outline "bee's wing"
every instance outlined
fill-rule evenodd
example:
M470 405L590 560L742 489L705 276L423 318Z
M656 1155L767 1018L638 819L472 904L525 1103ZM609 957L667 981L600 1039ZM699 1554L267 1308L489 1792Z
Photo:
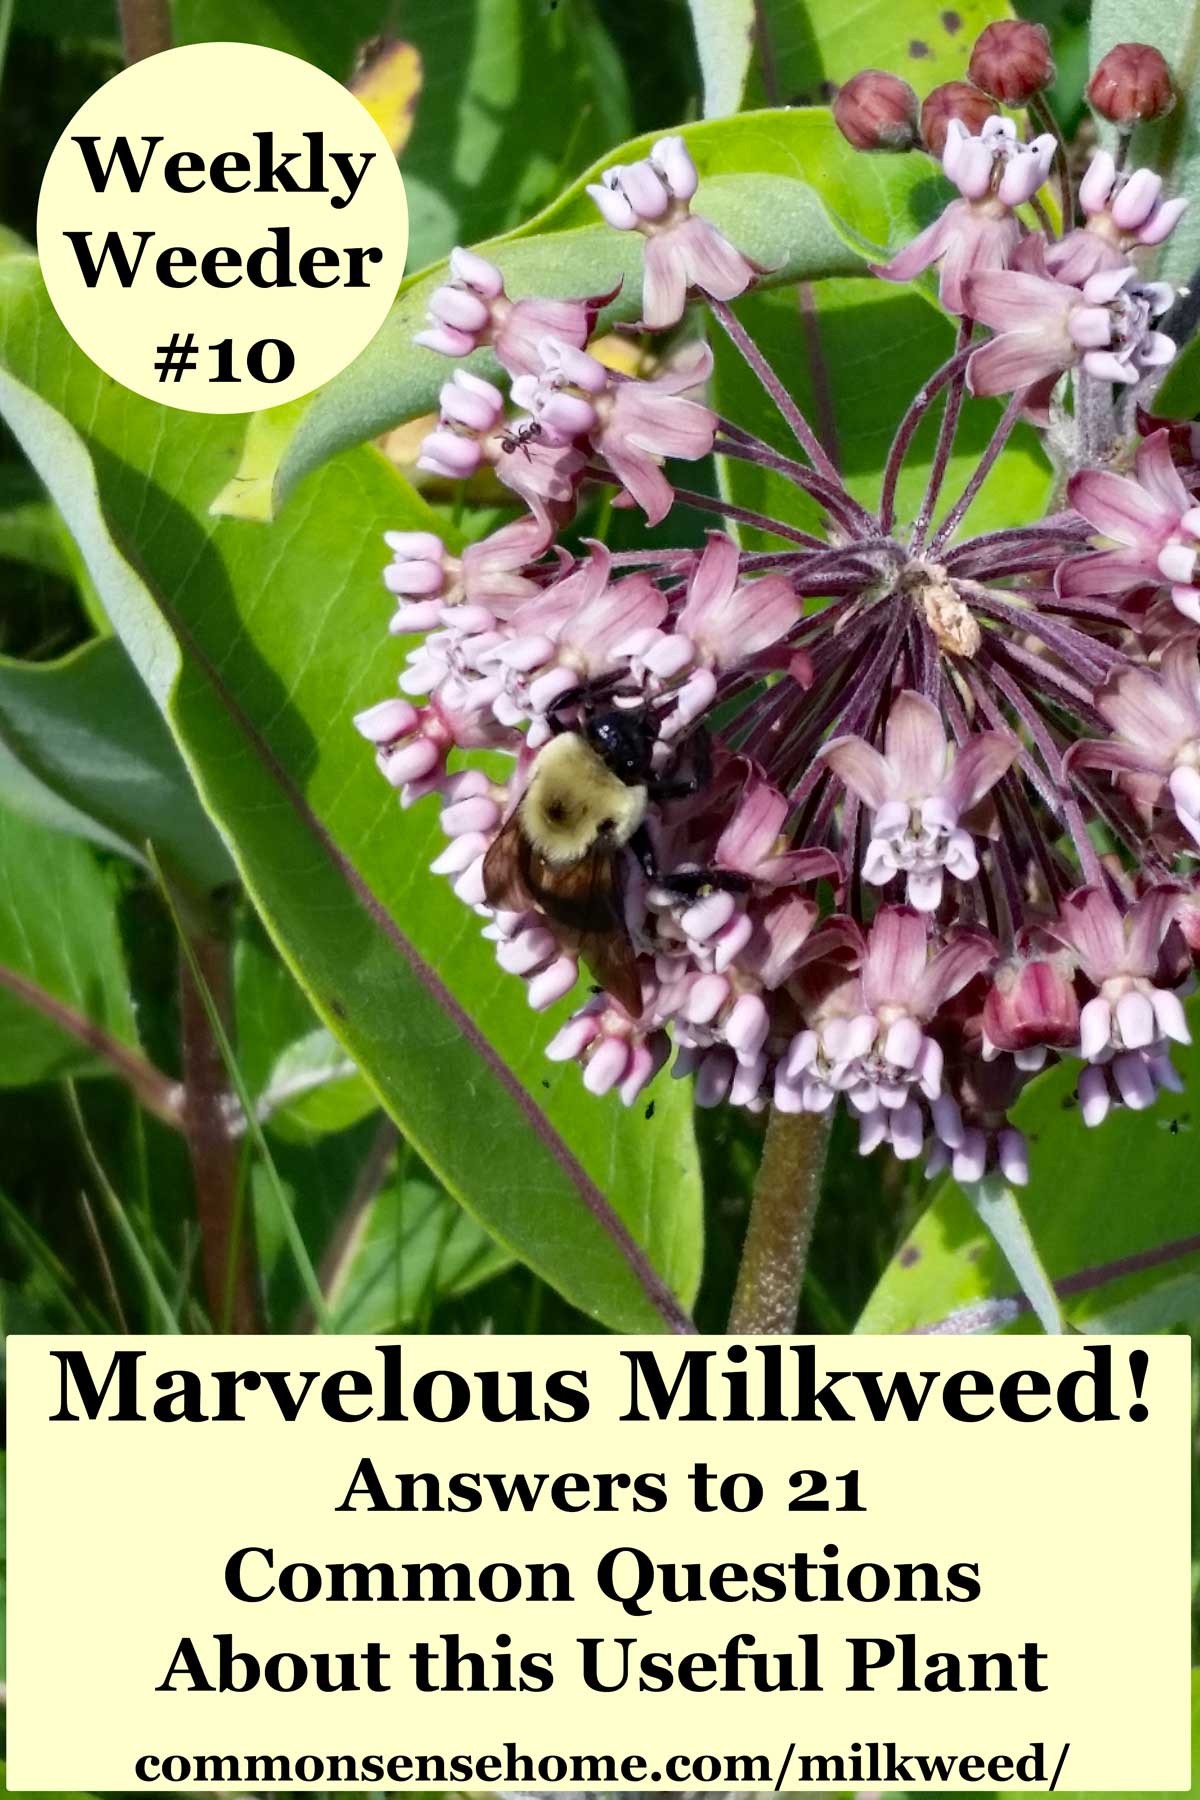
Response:
M642 995L636 955L625 924L618 881L616 858L596 854L566 868L549 866L533 851L528 859L524 882L567 946L579 955L597 982L623 1005L635 1019L642 1013Z
M518 815L515 811L502 827L486 853L483 866L483 882L487 903L495 909L518 912L526 910L533 898L525 878L525 844Z

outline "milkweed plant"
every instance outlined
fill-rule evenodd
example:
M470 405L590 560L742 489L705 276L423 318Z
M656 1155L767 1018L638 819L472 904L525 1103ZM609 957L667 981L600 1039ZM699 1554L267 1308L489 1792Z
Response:
M418 467L457 481L489 464L525 510L457 557L432 533L390 533L391 631L418 638L398 675L399 691L355 719L404 805L436 797L447 845L432 869L479 918L499 964L539 1012L575 987L578 959L541 910L488 907L483 862L551 734L578 722L592 698L652 714L661 765L698 731L711 743L711 777L700 791L651 808L657 879L621 850L623 925L636 951L640 1005L596 991L546 1041L549 1058L579 1063L585 1088L633 1104L665 1066L694 1078L697 1104L815 1115L843 1106L858 1124L860 1148L950 1169L961 1182L1029 1180L1029 1149L1010 1112L1024 1085L1053 1058L1075 1059L1082 1130L1178 1086L1171 1046L1190 1041L1182 1002L1200 943L1196 859L1200 836L1200 436L1154 415L1154 394L1173 358L1173 288L1140 272L1146 253L1169 238L1188 202L1127 157L1131 128L1172 106L1171 71L1153 48L1120 44L1096 68L1089 97L1115 133L1077 172L1032 105L1054 75L1045 34L1036 24L992 23L975 42L968 82L946 84L923 105L894 73L868 69L840 88L833 116L860 153L936 156L957 193L937 218L873 274L889 284L937 277L939 303L958 325L954 354L911 396L871 505L853 497L824 441L735 309L765 274L704 216L704 189L682 137L664 136L641 161L611 167L588 191L609 227L643 240L642 372L612 366L593 336L604 293L568 301L509 296L503 264L457 249L417 341L454 361L487 343L507 374L506 389L460 367L449 374ZM1019 421L1034 424L1058 478L1046 516L971 532L971 505ZM701 502L723 515L703 546L622 551L570 536L582 498L599 486L655 527ZM776 473L820 508L819 532L688 492L684 465L715 452ZM786 455L708 401L713 333L727 337L792 433ZM965 395L1001 397L1004 409L961 494L947 506L942 489ZM935 452L916 515L899 511L897 485L921 421L941 409ZM737 525L773 539L772 549L741 549Z

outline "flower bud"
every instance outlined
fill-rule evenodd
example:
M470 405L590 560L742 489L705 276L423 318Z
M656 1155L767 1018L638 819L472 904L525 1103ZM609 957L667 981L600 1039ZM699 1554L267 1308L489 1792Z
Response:
M1079 1007L1067 959L1054 957L1007 964L998 971L984 1006L983 1023L987 1038L999 1049L1017 1051L1044 1045L1066 1047L1077 1043L1079 1035Z
M867 69L855 75L839 89L832 106L834 120L842 134L854 148L864 151L908 151L917 140L919 103L914 91L905 81L886 71Z
M1104 118L1124 130L1131 130L1140 122L1158 119L1170 111L1176 100L1169 68L1161 53L1150 45L1135 43L1118 44L1103 57L1088 85L1087 94L1092 107Z
M1053 82L1055 73L1048 34L1042 25L1019 19L998 20L985 28L974 45L968 69L969 79L986 93L1010 106L1020 107Z
M939 159L943 155L950 119L958 119L972 136L977 136L985 123L996 111L995 101L969 82L956 81L946 83L932 90L922 105L920 119L921 136L928 150Z

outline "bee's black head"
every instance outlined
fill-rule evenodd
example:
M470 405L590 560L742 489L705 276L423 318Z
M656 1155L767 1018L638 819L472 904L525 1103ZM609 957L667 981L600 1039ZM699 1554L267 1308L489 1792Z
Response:
M583 730L586 741L616 776L628 786L647 784L652 774L654 746L658 735L657 719L646 709L612 709L595 713L586 719Z

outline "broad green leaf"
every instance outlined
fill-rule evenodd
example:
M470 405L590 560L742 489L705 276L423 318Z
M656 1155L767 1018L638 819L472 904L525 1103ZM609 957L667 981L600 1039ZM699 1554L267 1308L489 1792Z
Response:
M153 844L164 866L203 892L235 879L234 864L201 806L183 762L162 719L119 642L111 637L93 641L53 664L31 664L0 657L0 742L37 782L99 828L99 842L119 842L126 853L141 861L147 841Z
M710 119L734 114L741 108L755 47L756 21L756 0L689 0L703 84L704 117Z
M1134 133L1129 154L1129 166L1150 166L1162 174L1168 193L1194 195L1200 174L1200 0L1095 0L1091 17L1091 67L1118 42L1150 43L1161 51L1170 66L1179 99L1173 110L1159 122L1141 127ZM1192 286L1200 263L1200 210L1193 201L1165 244L1155 272L1165 279Z
M453 245L508 229L542 205L607 146L628 136L630 122L623 69L588 0L550 8L541 0L408 0L393 19L378 0L350 0L345 6L280 6L269 0L175 0L176 42L229 39L264 43L317 63L340 80L350 81L360 51L378 32L393 29L419 54L423 73L412 135L402 153L410 219L410 262L416 267L446 254Z
M1155 413L1165 417L1179 419L1192 419L1200 414L1200 336L1195 336L1183 347L1169 370L1162 386L1155 395L1152 405Z
M1174 1054L1187 1088L1182 1095L1164 1094L1154 1109L1141 1113L1117 1112L1094 1131L1084 1128L1073 1096L1079 1065L1065 1063L1033 1081L1020 1100L1014 1119L1029 1137L1032 1181L1021 1195L1022 1208L1045 1267L1057 1286L1069 1324L1091 1331L1158 1330L1200 1314L1200 1211L1195 1180L1196 1134L1200 1120L1200 1004L1189 1008L1195 1044ZM855 1329L866 1332L894 1332L924 1328L989 1299L1015 1295L1017 1284L956 1184L944 1182L880 1281Z
M0 378L4 415L68 519L129 655L168 719L206 807L230 843L253 900L319 1014L367 1076L427 1165L500 1239L592 1316L629 1330L662 1324L662 1300L647 1298L648 1274L597 1220L615 1207L669 1285L690 1300L700 1265L700 1196L687 1090L664 1081L653 1121L586 1098L575 1071L550 1068L540 1054L553 1023L529 1019L518 984L497 972L474 915L426 870L439 841L434 807L401 814L349 723L353 712L390 688L400 660L386 633L379 536L385 526L422 526L429 516L393 468L369 448L330 464L269 530L208 516L207 502L235 458L239 422L167 412L108 383L66 339L32 267L10 264L0 304L0 353L14 373ZM127 562L116 540L137 543L138 571ZM20 374L41 382L46 399L21 386Z
M872 278L815 282L804 296L793 288L752 295L736 304L739 316L824 441L831 430L837 457L850 491L869 508L878 506L881 475L895 431L922 382L954 352L954 326L916 293ZM1032 430L1021 427L1000 458L963 523L967 532L1020 523L1041 516L1052 479ZM720 329L710 332L715 357L714 400L719 413L794 456L796 442L764 390ZM727 497L756 511L811 530L821 516L809 498L782 476L749 463L727 460L722 465L722 485ZM969 480L1000 416L998 402L967 400L963 410L939 510L944 511ZM913 519L925 492L941 413L936 407L915 437L898 486L899 524ZM743 531L744 540L759 542L757 534Z
M463 1295L505 1269L512 1257L426 1175L397 1170L357 1221L338 1261L329 1296L336 1331L382 1334L425 1323L435 1303Z
M760 50L751 71L746 103L812 105L829 99L830 90L865 68L887 69L903 77L922 95L944 82L964 78L973 42L986 24L1012 15L1004 0L960 0L952 8L939 0L870 0L851 9L838 0L757 0Z
M132 1004L117 927L113 883L87 844L48 831L5 810L0 810L0 969L35 988L123 1044L136 1045ZM94 1054L11 989L0 975L0 1087L20 1087L69 1074L94 1071L98 1066Z
M757 113L681 127L703 180L696 208L769 273L763 279L776 283L861 271L862 256L878 254L903 241L934 215L947 189L921 157L857 158L822 109ZM274 485L276 505L299 478L337 450L375 436L402 420L430 412L453 365L411 342L424 323L428 295L446 278L444 263L409 279L378 335L353 363L313 398L282 455ZM546 210L509 234L476 246L501 266L512 294L577 295L606 292L623 283L616 301L601 316L601 325L639 319L641 312L641 238L607 228L584 190L606 167L646 155L659 133L614 148ZM490 352L477 352L468 365L486 376L498 374Z

